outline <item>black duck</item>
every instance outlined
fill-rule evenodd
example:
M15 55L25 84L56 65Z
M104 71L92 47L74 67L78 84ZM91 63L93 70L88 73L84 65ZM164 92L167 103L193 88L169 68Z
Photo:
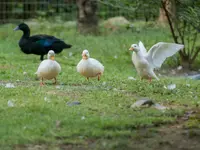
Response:
M27 24L23 23L21 23L14 29L15 31L18 30L22 30L23 32L23 34L19 42L19 47L22 49L20 50L26 54L32 54L41 55L40 60L43 60L45 55L47 54L49 50L53 50L55 53L59 53L62 52L63 49L67 48L71 48L72 46L73 45L67 44L63 41L53 36L43 34L30 36L30 29Z

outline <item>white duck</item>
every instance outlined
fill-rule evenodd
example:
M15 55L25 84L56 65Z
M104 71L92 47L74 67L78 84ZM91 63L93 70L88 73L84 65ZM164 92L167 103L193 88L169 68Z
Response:
M44 80L45 79L49 80L53 79L55 80L54 84L58 83L57 82L56 78L57 76L61 71L61 67L55 60L55 54L53 50L50 50L47 55L47 57L48 59L42 61L40 64L36 73L39 78L42 79L42 82L39 84L43 85L44 85L43 79Z
M139 44L132 44L129 50L133 51L132 57L132 61L135 66L136 69L141 78L141 79L145 78L150 80L150 82L152 78L159 80L159 79L154 72L154 68L160 68L162 64L165 60L166 58L171 56L173 55L180 50L184 48L184 45L181 44L169 43L160 42L152 46L148 52L147 51L142 42L140 40Z
M90 77L94 77L98 76L98 80L100 80L100 78L104 71L104 66L97 60L93 58L90 58L90 56L88 50L83 50L82 55L82 60L78 63L77 67L77 71L84 76L89 80Z

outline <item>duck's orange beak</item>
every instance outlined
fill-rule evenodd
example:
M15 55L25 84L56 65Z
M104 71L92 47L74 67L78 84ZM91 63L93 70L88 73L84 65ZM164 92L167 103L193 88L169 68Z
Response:
M51 56L50 58L51 60L55 60L55 56Z
M132 47L130 47L129 50L132 51L135 49Z
M85 53L82 53L82 57L83 59L87 59L87 57Z

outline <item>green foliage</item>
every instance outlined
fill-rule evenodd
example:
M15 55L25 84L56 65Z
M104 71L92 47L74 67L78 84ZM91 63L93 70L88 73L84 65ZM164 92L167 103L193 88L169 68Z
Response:
M99 14L100 18L106 19L110 17L119 16L123 16L130 20L143 20L145 19L146 21L155 20L156 17L158 17L158 11L160 3L160 1L148 0L109 0L111 1L103 0L98 0L99 4Z
M175 0L175 6L171 6L171 8L175 8L174 10L172 9L167 9L168 1L164 1L163 3L163 7L167 14L168 18L168 20L174 40L174 42L184 44L185 46L184 51L180 52L181 60L182 64L186 67L191 67L191 64L193 64L198 55L200 51L199 43L200 39L199 35L200 29L200 1L188 0ZM173 2L173 0L170 1ZM170 4L173 5L173 3Z
M188 23L192 26L199 32L200 32L200 1L191 1L188 0L186 1L181 2L177 5L179 5L178 9L179 7L178 15L180 18L180 20Z

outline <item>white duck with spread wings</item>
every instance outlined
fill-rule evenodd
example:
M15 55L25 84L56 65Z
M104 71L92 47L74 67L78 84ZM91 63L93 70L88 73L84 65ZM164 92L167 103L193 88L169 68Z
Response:
M142 42L140 40L139 44L132 44L129 50L133 51L132 57L132 61L139 75L142 79L145 78L150 80L150 82L152 78L159 80L159 79L154 72L155 67L156 68L160 68L163 63L166 59L167 58L173 55L180 50L184 48L184 45L180 44L170 43L160 42L152 46L148 52L147 51Z

